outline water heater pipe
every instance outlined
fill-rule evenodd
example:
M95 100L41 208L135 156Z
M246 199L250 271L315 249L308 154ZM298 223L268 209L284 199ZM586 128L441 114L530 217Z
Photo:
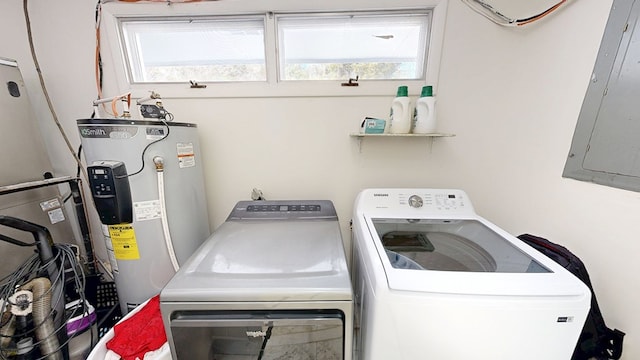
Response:
M122 117L125 118L129 118L130 116L131 92L123 94L112 97L99 99L93 101L94 110L97 115L98 113L98 105L110 102L111 104L113 116L120 117L117 111L116 104L117 100L121 100L123 108L123 112Z
M164 170L164 161L162 157L156 155L153 160L157 173L158 191L161 208L161 220L167 251L168 249L169 256L174 269L177 273L179 266L171 238L168 224L168 220L166 211L166 207L164 189L164 178L163 174Z
M149 96L137 100L135 104L140 105L150 100L160 101L161 97L160 94L157 93L153 91L152 90Z

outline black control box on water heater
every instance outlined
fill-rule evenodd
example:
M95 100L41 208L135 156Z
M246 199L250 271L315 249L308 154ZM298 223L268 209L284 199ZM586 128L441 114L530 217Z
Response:
M124 162L108 161L101 161L87 167L92 195L99 216L102 223L106 225L112 225L133 222L132 209L132 200L127 171Z

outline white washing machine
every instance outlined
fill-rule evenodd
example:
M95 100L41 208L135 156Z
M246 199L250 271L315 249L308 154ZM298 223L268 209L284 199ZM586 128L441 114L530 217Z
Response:
M236 205L226 221L219 227L167 284L160 294L162 316L173 358L195 360L269 360L282 359L311 360L348 360L352 358L353 312L353 295L337 215L331 201L242 201Z
M452 360L487 359L496 360L570 360L590 306L590 291L581 281L556 263L476 214L466 194L459 190L427 189L368 189L361 192L356 199L353 220L353 265L352 278L355 296L355 343L357 358L369 360L413 360L417 359Z

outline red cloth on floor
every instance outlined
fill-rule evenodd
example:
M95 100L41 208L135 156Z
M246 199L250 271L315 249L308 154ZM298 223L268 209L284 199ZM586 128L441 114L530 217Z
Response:
M107 342L106 347L116 353L124 360L135 360L136 358L143 359L145 353L159 349L167 340L163 324L159 306L159 294L148 301L146 305L133 315L127 319L119 323L114 326L114 338Z

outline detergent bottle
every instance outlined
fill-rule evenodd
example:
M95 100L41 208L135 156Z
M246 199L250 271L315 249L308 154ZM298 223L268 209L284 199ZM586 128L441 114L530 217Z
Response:
M395 97L392 102L390 114L390 125L389 132L393 134L405 134L410 132L411 126L411 121L410 100L408 96L408 90L407 86L399 86Z
M413 133L422 134L434 133L436 130L436 119L435 104L436 100L433 94L432 86L423 86L420 98L416 101L416 105L414 113L413 126Z

